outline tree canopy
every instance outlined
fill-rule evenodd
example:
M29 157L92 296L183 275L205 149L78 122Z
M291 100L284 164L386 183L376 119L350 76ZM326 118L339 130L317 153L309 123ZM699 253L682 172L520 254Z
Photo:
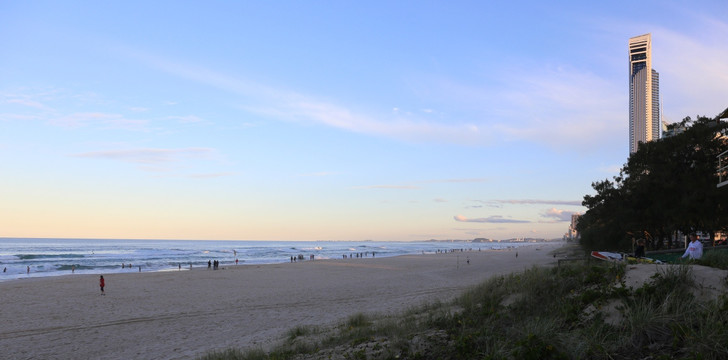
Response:
M705 117L699 117L694 121L688 117L679 124L687 130L676 135L655 141L640 144L638 150L629 157L628 161L614 178L591 183L596 195L585 195L582 203L588 210L580 218L576 227L580 234L580 243L588 248L604 250L629 250L634 239L645 239L648 248L657 249L672 246L673 234L678 231L684 234L694 231L703 231L712 235L714 231L728 229L728 188L717 188L717 156L728 149L728 138L720 132L728 128L728 124Z

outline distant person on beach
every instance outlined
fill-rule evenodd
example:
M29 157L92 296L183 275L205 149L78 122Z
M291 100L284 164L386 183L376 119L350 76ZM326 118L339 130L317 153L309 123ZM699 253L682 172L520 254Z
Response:
M105 283L104 277L101 274L99 282L100 287L101 295L105 295L104 291Z
M690 236L691 241L682 257L683 258L688 257L691 259L701 259L703 252L703 247L702 243L698 240L697 235L693 233Z
M75 265L72 265L71 267L72 273L75 273Z
M212 264L210 259L209 261L208 259L208 269L210 269Z
M27 271L28 275L30 271L30 268L31 267L27 266Z

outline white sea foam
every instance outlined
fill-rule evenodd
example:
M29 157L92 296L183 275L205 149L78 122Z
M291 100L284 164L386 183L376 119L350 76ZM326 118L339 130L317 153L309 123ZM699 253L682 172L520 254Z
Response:
M182 269L207 267L209 261L219 261L222 266L234 265L237 257L241 265L276 263L295 261L310 261L311 254L316 259L333 259L365 257L380 257L471 249L489 249L524 245L520 243L505 244L499 243L439 242L381 242L365 241L361 242L261 241L209 241L143 240L45 239L24 239L0 238L0 269L6 269L0 275L0 281L22 278L62 275L84 273L102 274L109 273L138 272L140 267L142 271L178 270L181 264Z

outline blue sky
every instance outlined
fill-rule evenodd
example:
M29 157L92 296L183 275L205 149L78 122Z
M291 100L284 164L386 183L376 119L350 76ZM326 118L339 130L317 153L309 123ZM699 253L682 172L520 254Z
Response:
M470 2L180 1L156 2L0 1L0 236L276 240L402 240L534 237L555 238L567 231L570 214L586 210L580 205L584 195L592 193L591 182L614 177L628 158L627 41L631 36L652 33L653 66L659 73L665 120L673 122L695 115L715 116L728 106L728 3L721 1L673 2Z

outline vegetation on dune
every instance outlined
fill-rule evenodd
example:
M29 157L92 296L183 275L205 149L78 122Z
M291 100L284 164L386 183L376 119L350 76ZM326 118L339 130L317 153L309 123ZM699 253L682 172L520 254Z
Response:
M299 327L292 329L283 344L267 352L258 349L244 352L233 350L208 354L200 359L471 359L630 359L634 358L671 359L721 359L728 351L728 298L704 302L693 295L693 283L690 265L666 266L640 288L628 288L623 280L627 264L582 261L551 268L533 268L522 273L494 277L467 292L451 303L439 303L420 306L398 316L377 316L366 314L356 314L334 328L317 328ZM728 262L728 254L716 254L715 263Z
M718 163L717 156L728 149L728 139L725 135L728 124L701 116L695 121L687 117L682 122L671 126L686 128L684 132L674 136L646 143L641 143L638 150L631 155L616 177L592 183L596 195L586 195L582 203L588 210L579 219L576 229L580 232L582 245L590 249L631 251L633 239L645 239L648 249L672 248L673 234L678 231L684 234L694 231L703 231L712 235L714 231L728 229L728 189L715 187L719 181L717 174Z

